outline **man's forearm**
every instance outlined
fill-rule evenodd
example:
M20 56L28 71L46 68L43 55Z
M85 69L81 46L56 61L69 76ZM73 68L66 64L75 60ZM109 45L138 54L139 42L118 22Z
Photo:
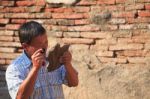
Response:
M38 74L38 69L37 69L33 67L29 73L26 79L24 80L20 86L18 91L17 96L16 98L19 99L28 99L32 93L34 89L35 82Z
M71 64L67 64L67 66L65 66L66 70L66 77L68 81L68 85L71 87L79 85L78 84L78 75L77 71L73 68Z

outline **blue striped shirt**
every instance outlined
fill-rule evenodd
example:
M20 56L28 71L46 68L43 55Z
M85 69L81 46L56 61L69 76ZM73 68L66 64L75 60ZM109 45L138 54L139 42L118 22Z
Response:
M46 67L47 66L42 66L38 73L38 75L35 83L34 90L31 96L30 95L30 99L64 99L63 89L62 88L62 84L67 84L67 80L65 78L66 71L64 65L62 65L62 66L55 70L51 72L47 72ZM24 52L23 52L21 56L20 56L9 65L6 72L6 79L9 92L10 95L12 99L16 99L16 97L19 87L23 81L27 76L31 69L32 68L31 61L26 55Z

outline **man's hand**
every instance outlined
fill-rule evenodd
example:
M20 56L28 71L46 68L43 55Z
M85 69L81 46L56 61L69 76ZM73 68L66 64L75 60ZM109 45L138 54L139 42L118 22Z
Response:
M68 82L68 86L70 87L74 87L78 85L78 73L73 67L71 63L72 59L72 56L70 52L68 51L64 52L64 53L61 60L64 65L66 69L66 78Z
M72 56L70 52L68 51L64 52L64 53L60 60L65 66L67 66L71 65Z
M31 57L33 65L33 68L37 69L41 69L40 68L42 65L44 61L45 63L45 57L43 53L41 52L44 50L40 49L36 51Z

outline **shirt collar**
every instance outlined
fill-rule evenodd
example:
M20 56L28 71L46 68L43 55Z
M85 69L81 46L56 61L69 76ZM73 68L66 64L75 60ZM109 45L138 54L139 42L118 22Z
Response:
M29 58L24 50L23 49L23 53L22 56L24 60L25 66L30 67L32 64L31 59L29 59Z

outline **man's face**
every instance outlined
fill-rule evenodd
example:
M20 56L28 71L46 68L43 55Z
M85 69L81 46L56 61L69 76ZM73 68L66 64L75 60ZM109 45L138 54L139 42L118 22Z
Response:
M30 44L27 44L27 47L25 49L29 56L31 57L34 53L36 51L39 49L45 48L44 49L46 50L48 46L48 42L46 33L42 34L44 35L40 35L36 37L33 39L32 40Z

